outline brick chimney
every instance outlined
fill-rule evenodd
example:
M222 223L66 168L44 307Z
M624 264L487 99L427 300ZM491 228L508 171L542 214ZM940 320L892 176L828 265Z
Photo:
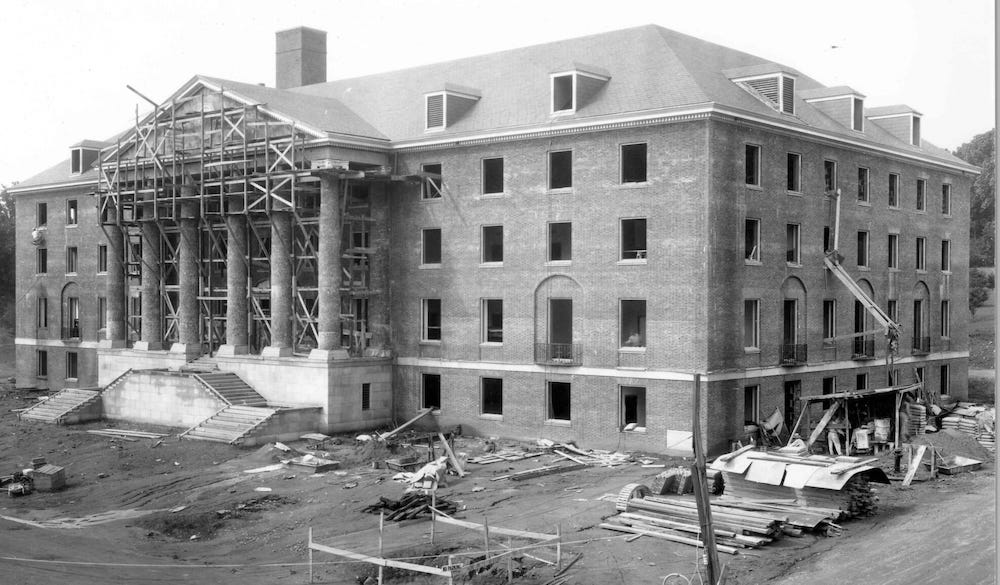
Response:
M326 32L305 26L276 32L276 88L285 89L326 82L326 62L327 58L326 39Z

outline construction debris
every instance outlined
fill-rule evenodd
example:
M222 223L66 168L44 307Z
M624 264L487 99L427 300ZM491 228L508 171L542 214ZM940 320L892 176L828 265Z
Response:
M474 464L483 465L501 462L511 462L541 456L544 452L531 452L520 449L504 449L504 450L480 456L469 458L466 462Z
M165 434L141 431L137 431L117 429L107 428L109 429L92 430L88 430L87 433L115 438L138 439L142 438L149 439L161 439L169 436Z
M951 410L941 416L940 421L941 428L956 430L972 436L985 448L992 453L996 453L995 424L995 407L989 407L966 402L960 402Z
M506 479L517 481L538 477L551 474L560 473L581 469L589 465L585 463L576 463L571 465L554 465L544 466L504 475L490 478L491 481L496 481Z
M399 501L384 497L379 497L379 502L365 507L361 512L376 514L385 511L385 520L398 521L416 518L425 515L430 515L432 505L441 512L454 513L458 510L457 504L442 498L433 499L431 495L416 493L405 494Z

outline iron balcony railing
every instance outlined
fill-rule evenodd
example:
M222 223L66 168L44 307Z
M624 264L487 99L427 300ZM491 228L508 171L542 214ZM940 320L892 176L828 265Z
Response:
M913 341L912 345L913 353L921 353L925 354L930 352L930 337L915 337L911 340Z
M539 364L573 366L582 364L582 348L580 344L555 343L535 343L535 362Z
M80 339L80 329L79 325L63 326L62 329L62 339Z
M875 355L875 342L874 338L868 337L860 337L853 340L853 352L852 357L856 360L874 359Z
M807 362L807 344L782 344L781 349L781 365L799 365Z

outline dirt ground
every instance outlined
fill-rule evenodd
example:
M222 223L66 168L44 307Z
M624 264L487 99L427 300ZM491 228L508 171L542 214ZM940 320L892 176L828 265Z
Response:
M308 582L308 541L310 527L315 542L369 554L378 554L378 516L360 511L380 497L401 498L404 486L391 481L392 471L372 468L371 462L393 454L356 444L351 436L328 448L329 457L344 462L341 470L319 474L290 468L253 474L244 471L272 464L279 453L270 447L242 450L222 444L166 438L160 445L151 440L126 441L89 434L85 430L113 426L106 422L64 427L18 421L11 410L29 405L36 397L7 387L0 389L0 474L28 466L33 456L66 467L68 485L63 491L13 498L0 494L0 581L6 584L211 583L243 585ZM546 455L508 464L468 465L469 476L451 479L438 495L459 505L457 517L494 526L549 533L561 530L565 561L583 555L565 574L571 584L661 583L672 572L690 577L702 568L696 548L643 537L633 542L596 526L615 511L613 502L603 498L631 482L650 483L659 469L632 464L616 468L590 468L518 482L490 478L558 461L558 456ZM791 577L804 567L814 566L846 544L889 555L897 550L879 534L886 525L906 524L931 508L944 510L955 494L962 494L961 506L990 502L995 498L994 466L989 462L982 471L914 483L911 487L880 486L880 512L876 517L845 522L843 537L790 537L736 556L722 555L731 585L746 585ZM480 534L438 524L432 546L428 519L386 523L383 554L396 558L469 553L483 548ZM316 583L362 583L374 574L370 566L316 553ZM553 578L555 568L527 558L525 564L515 563L517 583L542 584ZM482 453L487 443L481 439L458 437L455 450L471 457ZM388 571L388 583L444 583L443 579ZM481 574L472 583L506 583L506 568L501 562L499 574ZM942 448L959 449L962 437L927 436ZM531 552L539 558L555 559L551 548ZM688 463L652 456L661 464ZM974 509L947 512L969 515ZM304 448L304 441L288 444Z

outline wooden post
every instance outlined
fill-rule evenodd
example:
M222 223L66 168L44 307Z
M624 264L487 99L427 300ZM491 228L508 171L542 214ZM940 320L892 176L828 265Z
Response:
M488 560L490 557L489 531L488 519L485 514L483 519L484 533L485 558Z
M309 582L310 584L314 582L313 567L313 559L312 538L312 529L310 525L308 532L308 542L309 546L308 551L309 573Z
M699 520L701 536L705 549L708 562L708 580L710 585L719 585L719 562L707 486L705 480L706 467L700 427L700 396L701 374L695 374L694 379L693 415L692 426L693 446L695 461L692 467L692 476Z
M431 512L432 519L431 530L431 543L434 544L435 542L436 515L437 514L436 507L436 489L431 492L432 499Z
M509 584L513 582L512 561L513 552L512 539L508 535L507 542L507 546L508 550L507 557L507 581Z
M378 543L379 547L378 557L383 559L383 541L384 519L385 515L384 510L380 512L379 533L379 539ZM383 585L384 569L384 565L379 565L378 574L378 585Z
M562 569L562 552L561 529L561 524L557 524L557 545L556 543L557 551L556 550L557 558L556 563L557 567L557 571Z

